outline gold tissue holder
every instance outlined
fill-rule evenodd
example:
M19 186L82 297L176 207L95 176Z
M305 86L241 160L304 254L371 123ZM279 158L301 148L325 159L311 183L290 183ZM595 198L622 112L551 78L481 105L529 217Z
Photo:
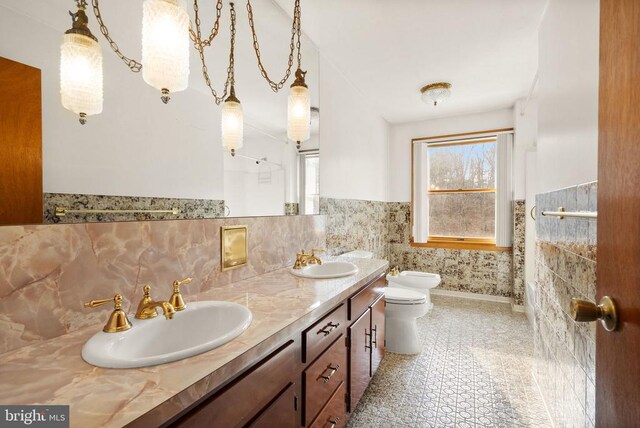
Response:
M221 226L221 270L225 271L242 267L248 265L248 227L244 225L234 226Z

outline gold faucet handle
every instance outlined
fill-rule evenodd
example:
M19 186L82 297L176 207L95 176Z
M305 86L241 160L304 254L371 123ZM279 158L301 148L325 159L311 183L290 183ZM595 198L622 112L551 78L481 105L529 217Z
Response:
M391 268L389 273L393 276L398 276L400 272L399 267L397 266L395 266Z
M104 332L111 333L125 331L131 328L131 324L126 315L122 309L122 295L116 293L113 298L94 300L84 303L84 307L89 308L95 308L111 302L114 302L114 309L103 329Z
M180 311L185 309L186 307L185 303L180 292L179 287L182 285L186 285L192 282L192 278L188 277L180 281L176 279L173 283L173 292L171 297L169 301L176 311Z

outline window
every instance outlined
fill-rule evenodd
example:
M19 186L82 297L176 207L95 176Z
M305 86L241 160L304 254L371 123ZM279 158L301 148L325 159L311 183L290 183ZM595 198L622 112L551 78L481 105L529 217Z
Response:
M300 154L300 171L301 201L300 214L319 214L319 153L316 149L315 151L305 152Z
M512 137L511 130L502 130L456 136L440 137L413 140L412 163L413 168L411 217L412 225L412 246L498 250L505 250L511 246L512 215L511 210L511 163Z
M484 241L495 243L496 143L495 137L470 143L434 144L428 146L428 165L427 170L429 187L427 191L430 240L445 239Z

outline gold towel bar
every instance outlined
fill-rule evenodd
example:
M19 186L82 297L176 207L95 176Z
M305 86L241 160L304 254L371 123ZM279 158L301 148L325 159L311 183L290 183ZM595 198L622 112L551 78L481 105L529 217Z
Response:
M63 217L70 214L118 214L139 213L160 214L164 213L167 214L178 215L181 211L177 209L165 210L143 210L139 209L131 210L109 210L75 209L70 209L59 207L55 207L55 217Z

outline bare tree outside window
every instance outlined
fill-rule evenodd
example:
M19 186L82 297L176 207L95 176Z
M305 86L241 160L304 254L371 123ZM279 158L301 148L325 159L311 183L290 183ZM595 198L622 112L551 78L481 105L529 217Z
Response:
M469 238L495 239L495 193L496 171L496 140L492 139L469 143L439 144L428 148L428 167L426 172L429 176L429 236L434 237Z

